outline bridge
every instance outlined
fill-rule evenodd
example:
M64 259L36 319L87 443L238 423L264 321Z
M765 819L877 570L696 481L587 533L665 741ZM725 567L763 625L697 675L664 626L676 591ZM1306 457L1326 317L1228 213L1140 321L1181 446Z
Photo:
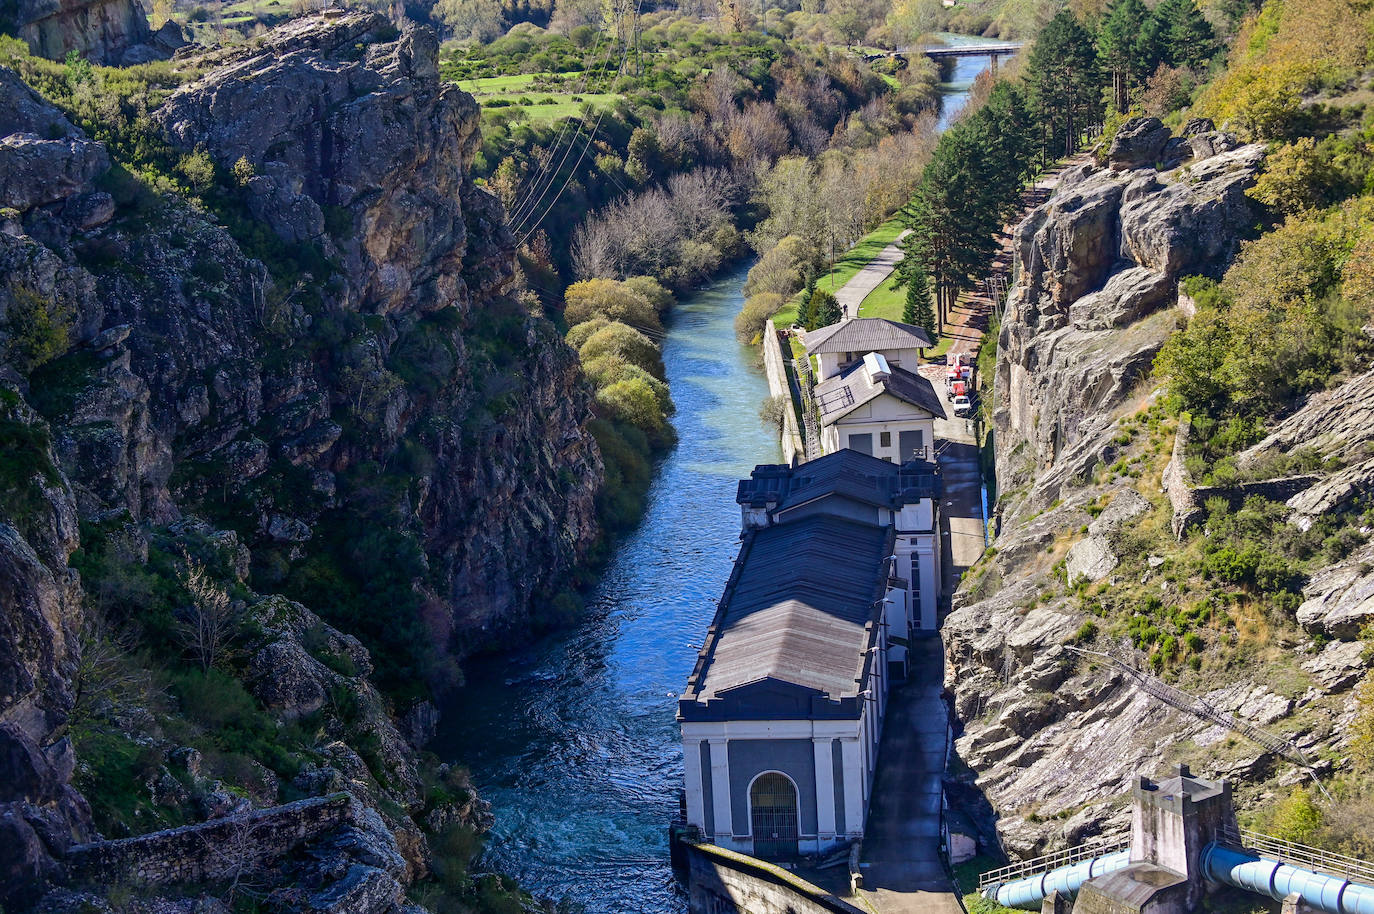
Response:
M968 57L991 57L994 65L999 57L1014 55L1024 46L1020 43L1008 42L995 44L991 43L955 46L930 46L867 54L863 58L869 62L885 58L904 60L911 54L922 54L934 60L950 59Z
M920 53L933 59L989 56L994 58L1014 54L1024 46L1019 43L1004 43L1000 44L987 44L956 46L931 46L922 48L908 49L908 53Z

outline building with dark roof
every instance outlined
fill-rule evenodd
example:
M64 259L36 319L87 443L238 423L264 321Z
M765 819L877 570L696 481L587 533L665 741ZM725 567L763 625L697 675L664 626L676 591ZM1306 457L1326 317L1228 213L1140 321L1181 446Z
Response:
M802 340L809 355L816 357L818 365L817 379L823 380L834 376L844 369L863 359L867 353L876 352L882 355L890 365L915 370L921 349L935 346L927 332L920 327L880 318L850 318L828 326L805 332Z
M688 822L719 846L767 857L819 851L862 836L889 682L906 674L906 646L915 629L935 630L934 610L939 571L935 535L940 482L935 464L916 460L900 466L845 449L798 466L760 465L737 489L744 527L740 551L678 708L683 735Z
M819 382L814 389L814 399L821 424L821 445L827 453L847 448L894 462L927 458L934 443L934 420L945 417L944 404L931 382L915 372L892 366L881 353L868 354L833 376Z

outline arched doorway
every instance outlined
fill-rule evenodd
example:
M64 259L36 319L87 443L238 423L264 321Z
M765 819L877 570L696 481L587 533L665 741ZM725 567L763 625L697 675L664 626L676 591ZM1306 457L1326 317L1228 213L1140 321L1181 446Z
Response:
M749 792L754 855L763 858L791 857L798 855L798 797L796 787L787 776L777 772L767 772L758 776L751 785Z

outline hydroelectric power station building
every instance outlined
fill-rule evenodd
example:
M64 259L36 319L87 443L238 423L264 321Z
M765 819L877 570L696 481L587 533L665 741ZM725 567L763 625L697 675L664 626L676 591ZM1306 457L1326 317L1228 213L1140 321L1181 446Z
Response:
M940 579L937 531L940 482L935 463L918 459L900 465L846 449L797 466L762 465L738 486L744 529L739 554L678 708L684 748L687 823L715 845L761 857L784 857L823 851L863 834L890 681L905 676L909 638L935 630L934 608Z

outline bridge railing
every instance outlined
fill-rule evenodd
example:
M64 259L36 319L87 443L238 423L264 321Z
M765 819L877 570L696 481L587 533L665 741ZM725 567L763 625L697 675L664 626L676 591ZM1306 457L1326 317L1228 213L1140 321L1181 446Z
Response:
M989 886L1008 882L1125 849L1129 847L1129 837L1125 837L1112 841L1082 845L1023 861L984 873L980 876L978 888L980 892Z
M1240 850L1250 850L1263 857L1269 857L1291 865L1374 886L1374 863L1345 855L1305 845L1242 828L1227 827L1218 834L1218 840L1222 843Z

